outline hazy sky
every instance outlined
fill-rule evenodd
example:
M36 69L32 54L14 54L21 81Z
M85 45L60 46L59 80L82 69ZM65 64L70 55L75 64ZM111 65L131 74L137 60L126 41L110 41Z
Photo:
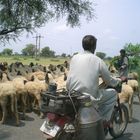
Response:
M100 51L106 53L108 57L109 56L119 55L119 50L127 43L140 43L140 0L95 0L96 5L95 8L96 19L89 22L83 19L81 19L81 26L79 27L71 28L66 26L64 18L58 22L50 22L46 24L46 26L38 30L38 32L44 38L41 38L41 48L48 46L58 54L66 53L67 54L72 54L75 52L81 51L82 50L81 43L82 37L88 34L90 34L95 35L98 40L97 45L97 50L95 51ZM24 47L25 49L25 45L31 43L35 44L35 38L33 38L36 34L27 36L26 38L26 33L24 33L20 39L20 40L15 43L13 42L12 41L11 45L4 46L7 47L11 47L11 50L12 48L14 52L20 52ZM0 51L4 48L3 46L0 50Z

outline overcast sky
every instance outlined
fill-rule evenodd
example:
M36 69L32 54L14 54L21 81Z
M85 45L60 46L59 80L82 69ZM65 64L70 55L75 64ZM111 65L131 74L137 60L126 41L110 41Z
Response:
M119 55L119 50L127 43L134 43L132 44L140 43L140 0L95 0L96 5L95 8L96 19L89 22L83 19L81 19L81 26L79 27L71 28L66 26L65 20L63 19L58 22L50 22L45 25L46 26L39 29L38 30L38 34L42 34L40 35L44 37L42 38L41 39L41 48L48 46L58 54L66 53L67 54L72 54L75 52L82 51L81 42L82 39L84 35L90 34L95 35L98 40L97 45L97 50L95 51L100 51L106 53L108 57L109 56ZM25 32L20 39L21 40L14 43L13 41L10 45L4 46L6 47L10 47L15 52L20 52L24 47L25 49L25 45L31 43L35 44L35 38L32 38L37 34L26 36ZM1 47L0 51L5 48Z

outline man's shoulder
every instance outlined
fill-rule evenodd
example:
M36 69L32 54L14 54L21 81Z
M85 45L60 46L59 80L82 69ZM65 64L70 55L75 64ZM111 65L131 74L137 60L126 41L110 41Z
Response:
M103 61L101 58L94 54L87 52L77 52L79 53L74 54L72 58L81 57L85 56L89 56L89 57L97 60L98 61Z
M93 58L101 62L104 62L103 59L102 59L96 55L94 53Z

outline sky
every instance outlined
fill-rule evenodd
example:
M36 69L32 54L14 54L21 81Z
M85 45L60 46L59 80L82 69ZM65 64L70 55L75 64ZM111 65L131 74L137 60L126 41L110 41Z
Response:
M119 50L123 48L126 43L134 43L132 44L140 43L140 7L139 9L140 4L140 0L94 0L95 6L94 6L96 18L95 19L88 22L83 18L81 18L81 26L72 28L68 26L66 26L66 22L63 18L58 22L51 22L47 23L43 28L37 29L38 35L42 35L41 42L41 48L48 46L51 47L49 48L57 53L55 54L60 54L64 53L72 55L73 53L77 52L82 51L82 47L81 42L83 37L88 34L94 35L97 39L97 47L96 52L102 52L106 53L107 56L114 56L119 54ZM20 36L20 41L15 42L11 41L11 43L1 47L0 50L1 51L5 48L9 48L13 49L13 52L17 52L20 53L22 49L26 47L26 44L31 44L29 43L35 44L35 39L36 33L27 36L27 33L23 33L21 37Z

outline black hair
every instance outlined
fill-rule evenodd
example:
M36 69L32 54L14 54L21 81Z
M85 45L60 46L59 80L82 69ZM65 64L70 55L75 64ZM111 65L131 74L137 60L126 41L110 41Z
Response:
M120 52L121 53L126 54L126 53L125 49L121 49Z
M82 45L84 50L86 50L90 51L94 53L95 49L96 49L96 45L97 39L92 35L88 35L84 36L84 37L82 41Z

